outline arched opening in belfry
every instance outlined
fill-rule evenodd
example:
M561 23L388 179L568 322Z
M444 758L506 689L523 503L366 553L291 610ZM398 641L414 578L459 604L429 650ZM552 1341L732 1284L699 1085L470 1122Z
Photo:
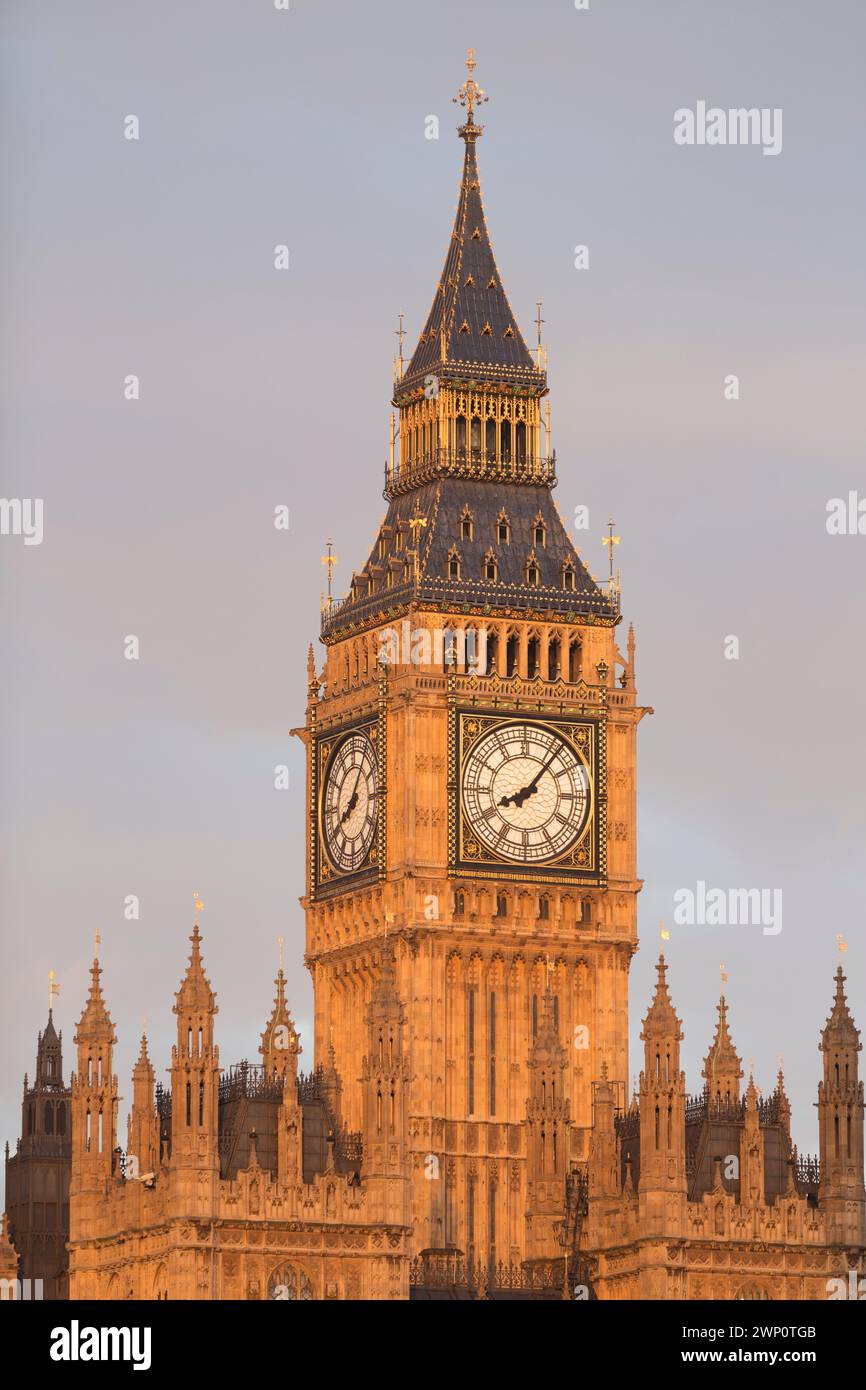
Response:
M519 421L516 426L515 437L516 435L516 456L518 463L524 463L526 459L526 427L525 422Z
M561 668L561 639L557 636L551 638L548 644L548 650L547 679L553 681L560 679L562 673Z
M466 438L467 434L466 419L464 415L458 415L456 421L456 430L455 434L456 448L458 454L465 454L466 448Z
M479 417L474 416L471 421L471 446L473 453L481 451L481 437L482 423Z
M492 419L487 419L485 427L485 451L488 461L495 461L496 453L496 422Z
M511 677L518 675L519 649L519 641L516 634L510 634L507 640L506 655L506 676Z
M569 682L575 683L580 680L582 655L580 642L576 639L572 639L569 644L568 653L568 678Z
M512 458L512 440L511 423L507 420L502 420L500 427L500 456L502 461L506 463L510 463Z
M534 680L540 675L540 640L537 635L533 635L529 639L527 646L527 672L528 678Z

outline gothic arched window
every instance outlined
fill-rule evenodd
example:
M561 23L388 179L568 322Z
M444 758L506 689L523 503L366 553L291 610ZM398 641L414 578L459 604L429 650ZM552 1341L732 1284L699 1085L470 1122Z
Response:
M268 1281L267 1298L275 1301L312 1301L314 1297L311 1282L304 1271L291 1265L281 1265L274 1270Z

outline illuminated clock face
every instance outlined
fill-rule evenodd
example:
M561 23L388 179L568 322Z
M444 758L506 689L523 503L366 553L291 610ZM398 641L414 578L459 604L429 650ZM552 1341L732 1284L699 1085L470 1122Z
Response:
M588 771L570 743L553 728L532 723L512 723L495 727L480 737L467 754L463 765L462 792L465 815L473 832L487 850L507 860L523 864L538 864L560 856L578 839L585 826L590 811L591 791Z
M350 734L339 743L331 758L326 772L322 808L322 829L328 855L334 867L340 872L347 873L360 869L367 858L375 835L377 822L377 761L374 745L366 733L357 731Z

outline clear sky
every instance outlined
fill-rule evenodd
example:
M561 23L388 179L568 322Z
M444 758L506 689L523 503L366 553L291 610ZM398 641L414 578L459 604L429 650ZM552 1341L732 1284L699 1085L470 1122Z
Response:
M224 1063L254 1055L272 997L278 935L284 935L292 1005L309 1047L310 990L303 966L303 749L287 732L304 718L306 644L317 637L324 539L334 538L339 589L366 557L379 517L397 311L414 344L435 288L455 208L462 151L452 102L470 44L489 98L478 162L494 245L512 304L530 340L536 299L543 299L562 515L588 505L592 526L575 538L594 572L604 572L607 516L615 518L625 617L636 625L639 698L656 710L639 732L640 951L632 967L632 1073L664 917L671 927L669 986L684 1023L688 1089L698 1091L724 961L734 1041L768 1092L782 1052L800 1150L816 1150L817 1037L831 1004L837 932L846 935L850 1003L866 1027L862 685L866 536L828 536L826 502L866 488L864 461L864 7L858 0L592 1L587 12L564 0L528 4L294 0L284 13L268 0L53 4L12 0L5 8L0 148L9 198L0 227L4 314L0 495L44 498L43 544L0 536L2 666L0 736L3 961L0 1138L18 1136L21 1083L47 1012L47 970L57 971L68 1071L97 927L124 1105L144 1015L158 1076L169 1061L173 997L186 961L194 891L204 898L205 963L219 998L218 1038ZM674 144L674 111L697 104L783 110L783 151ZM672 926L674 892L697 884L783 890L783 928ZM290 765L291 790L274 790L273 767ZM291 531L273 529L276 505L290 506ZM290 270L272 268L277 243L289 245ZM124 377L140 376L140 400L124 400ZM126 895L139 895L140 920L123 919ZM126 635L139 636L140 660L123 659ZM724 378L739 376L740 400L724 399ZM574 269L575 245L589 246L589 270ZM123 139L128 114L140 118L140 140ZM440 139L425 139L427 116L440 117ZM724 659L729 635L739 637L739 660Z

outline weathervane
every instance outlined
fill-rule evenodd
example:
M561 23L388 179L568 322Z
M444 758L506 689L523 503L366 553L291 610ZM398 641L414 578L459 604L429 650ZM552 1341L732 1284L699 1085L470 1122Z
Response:
M55 983L55 972L51 969L49 972L49 1012L51 1012L53 1007L53 998L60 993L60 989L59 983Z
M203 910L204 905L200 898L198 893L195 891L193 895L194 899L195 916L194 925L198 929L198 915Z
M327 568L327 607L329 614L331 609L333 601L332 594L332 572L334 567L338 561L338 557L333 554L333 542L329 538L326 543L327 547L327 554L321 557L321 563Z
M396 373L396 379L398 382L402 379L403 373L403 345L405 334L405 330L403 326L404 312L400 311L398 316L399 322L398 330L395 330L395 334L398 338L399 344L399 349Z
M466 65L468 76L466 81L452 100L455 104L458 103L467 109L467 118L466 127L470 128L474 127L473 115L475 106L487 101L488 97L476 82L473 75L476 66L475 49L469 48L467 56Z
M614 534L614 522L610 518L608 523L609 531L608 536L602 539L602 543L609 548L609 590L612 597L614 590L614 566L613 562L614 546L620 545L620 537Z
M536 323L537 331L537 366L540 371L542 367L542 326L545 321L541 316L542 300L536 301L537 311Z

